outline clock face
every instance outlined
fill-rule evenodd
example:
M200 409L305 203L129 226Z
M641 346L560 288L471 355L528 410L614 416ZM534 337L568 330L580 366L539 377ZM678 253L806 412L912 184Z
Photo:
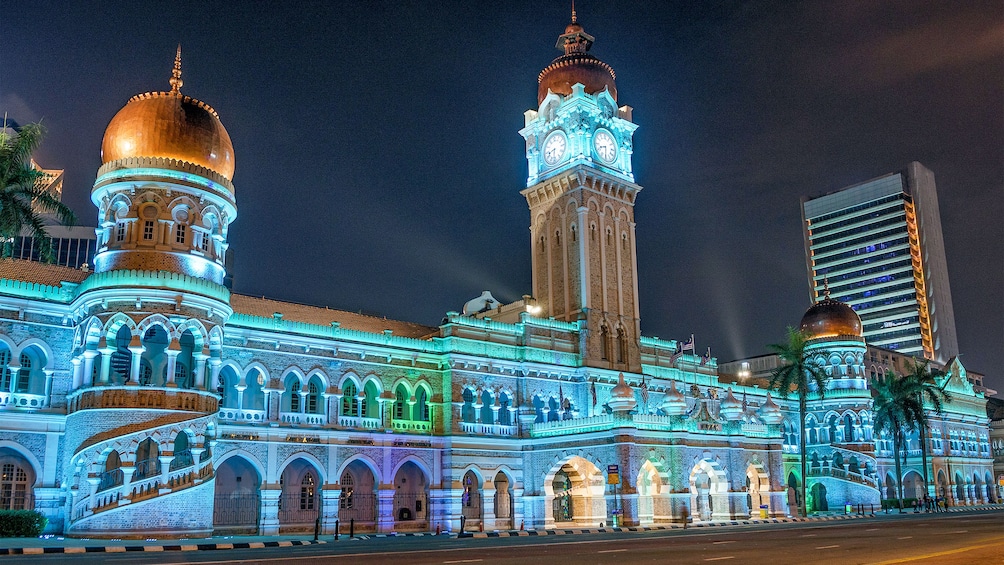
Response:
M543 150L545 164L553 165L559 162L564 155L566 149L567 141L565 135L560 132L554 132L545 139Z
M612 135L608 131L600 130L594 135L593 142L596 153L601 160L608 163L613 162L616 156L616 143Z

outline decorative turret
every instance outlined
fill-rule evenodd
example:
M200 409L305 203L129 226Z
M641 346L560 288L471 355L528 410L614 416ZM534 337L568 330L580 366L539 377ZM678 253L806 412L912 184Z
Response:
M675 382L672 382L659 408L667 415L672 416L680 416L685 414L687 410L687 405L685 397L675 386Z
M636 408L637 402L634 391L625 381L623 373L620 373L618 383L611 391L610 397L608 405L614 413L621 412L625 413L630 412Z
M775 403L771 397L770 393L768 392L765 401L759 410L759 415L763 422L770 425L775 425L779 424L783 421L784 417L778 404Z
M729 387L725 398L720 401L719 414L721 417L727 420L738 420L743 414L742 404L733 394L732 388Z

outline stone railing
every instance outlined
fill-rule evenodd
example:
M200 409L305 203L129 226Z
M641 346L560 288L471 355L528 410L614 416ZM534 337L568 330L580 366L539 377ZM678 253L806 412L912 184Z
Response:
M217 417L221 420L231 422L254 424L260 424L267 422L267 415L265 410L256 410L225 408L221 408L218 413Z
M67 412L71 413L85 409L130 408L176 410L206 413L218 412L218 398L215 394L205 391L169 387L109 386L103 386L78 390L67 397Z
M280 412L279 420L284 424L314 426L321 426L325 425L327 419L324 414L320 414L293 412Z
M372 418L352 416L343 416L338 416L338 423L339 427L369 429L377 429L381 428L381 420L378 418Z
M515 436L517 433L517 427L513 425L490 424L478 423L460 422L460 427L463 433L481 435Z
M565 420L560 420L549 422L532 423L531 434L534 437L543 437L568 434L569 433L584 433L607 430L612 428L615 424L614 416L609 414L605 414L590 417Z
M46 395L33 394L20 392L11 393L5 392L0 394L0 409L9 408L25 408L34 409L46 407Z
M396 431L418 433L431 433L432 429L432 422L404 420L396 420L392 420L392 429Z

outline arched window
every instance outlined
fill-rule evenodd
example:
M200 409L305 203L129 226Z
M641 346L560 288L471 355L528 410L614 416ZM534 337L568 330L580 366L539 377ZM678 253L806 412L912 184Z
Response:
M617 329L618 354L617 363L623 363L627 362L627 338L625 329L622 326Z
M151 438L147 438L140 443L136 452L136 458L135 471L133 477L133 481L158 476L161 472L159 453L159 448L156 442Z
M183 362L176 360L174 378L175 382L179 388L190 388L189 380L190 372Z
M30 495L31 486L29 482L29 476L23 464L13 461L9 458L4 458L4 462L0 466L0 510L21 510L29 508L29 505L33 506Z
M494 400L490 391L486 389L482 391L481 398L481 422L485 424L494 424L494 415L493 406Z
M99 492L122 484L124 479L124 475L121 469L121 460L118 451L111 451L108 455L105 461L104 472L100 475L97 490Z
M403 386L399 385L395 391L394 414L394 418L399 420L410 419L410 414L407 413L407 396Z
M507 394L503 392L499 394L499 403L500 407L498 413L500 425L511 425L511 416L509 408L511 403Z
M414 413L413 418L426 422L430 421L430 412L428 400L428 395L426 391L423 387L418 387L416 393L416 403L413 409Z
M312 472L308 472L304 477L300 489L300 510L313 510L315 506L315 480Z
M358 390L355 384L351 381L347 381L343 389L343 394L341 402L341 411L342 415L355 417L359 416L359 409L357 397L358 395Z
M470 389L465 388L462 393L463 404L462 411L462 421L468 423L473 423L476 421L475 410L473 406L474 402L474 394Z
M339 500L339 509L353 509L353 502L354 480L351 474L347 470L342 476L340 480L341 492Z
M170 465L172 471L185 468L194 464L194 461L190 447L188 435L184 432L177 434L174 444L174 457Z
M560 405L558 401L553 396L549 398L548 403L549 411L547 417L547 421L557 421L561 419L561 414L559 414Z
M308 385L307 405L306 410L308 413L315 414L319 413L320 401L320 392L317 383L312 380Z
M533 405L535 413L535 423L541 423L545 421L544 411L545 403L539 396L535 395L533 398Z
M610 332L608 327L605 324L600 327L601 355L601 360L609 360L610 356Z
M150 386L153 382L153 371L149 361L143 360L141 363L140 382L139 384L143 386Z
M19 361L20 361L21 368L18 373L16 392L21 392L25 393L29 392L29 387L31 372L33 367L32 358L25 353L21 353Z
M289 378L286 391L289 396L289 412L299 412L301 404L299 380L295 378Z
M11 359L11 353L5 346L0 352L0 379L0 391L9 391L12 383L12 372L9 367Z

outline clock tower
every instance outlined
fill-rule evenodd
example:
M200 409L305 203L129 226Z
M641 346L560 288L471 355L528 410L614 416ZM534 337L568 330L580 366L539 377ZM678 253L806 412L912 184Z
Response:
M594 40L577 22L574 10L571 21L555 45L563 53L539 74L538 109L525 112L525 127L519 131L525 140L528 165L527 188L520 192L526 197L531 213L532 287L535 297L548 316L567 321L585 320L582 349L586 365L628 371L640 371L638 286L633 205L640 186L635 184L631 162L633 133L637 127L631 120L632 108L618 105L614 69L588 52Z

